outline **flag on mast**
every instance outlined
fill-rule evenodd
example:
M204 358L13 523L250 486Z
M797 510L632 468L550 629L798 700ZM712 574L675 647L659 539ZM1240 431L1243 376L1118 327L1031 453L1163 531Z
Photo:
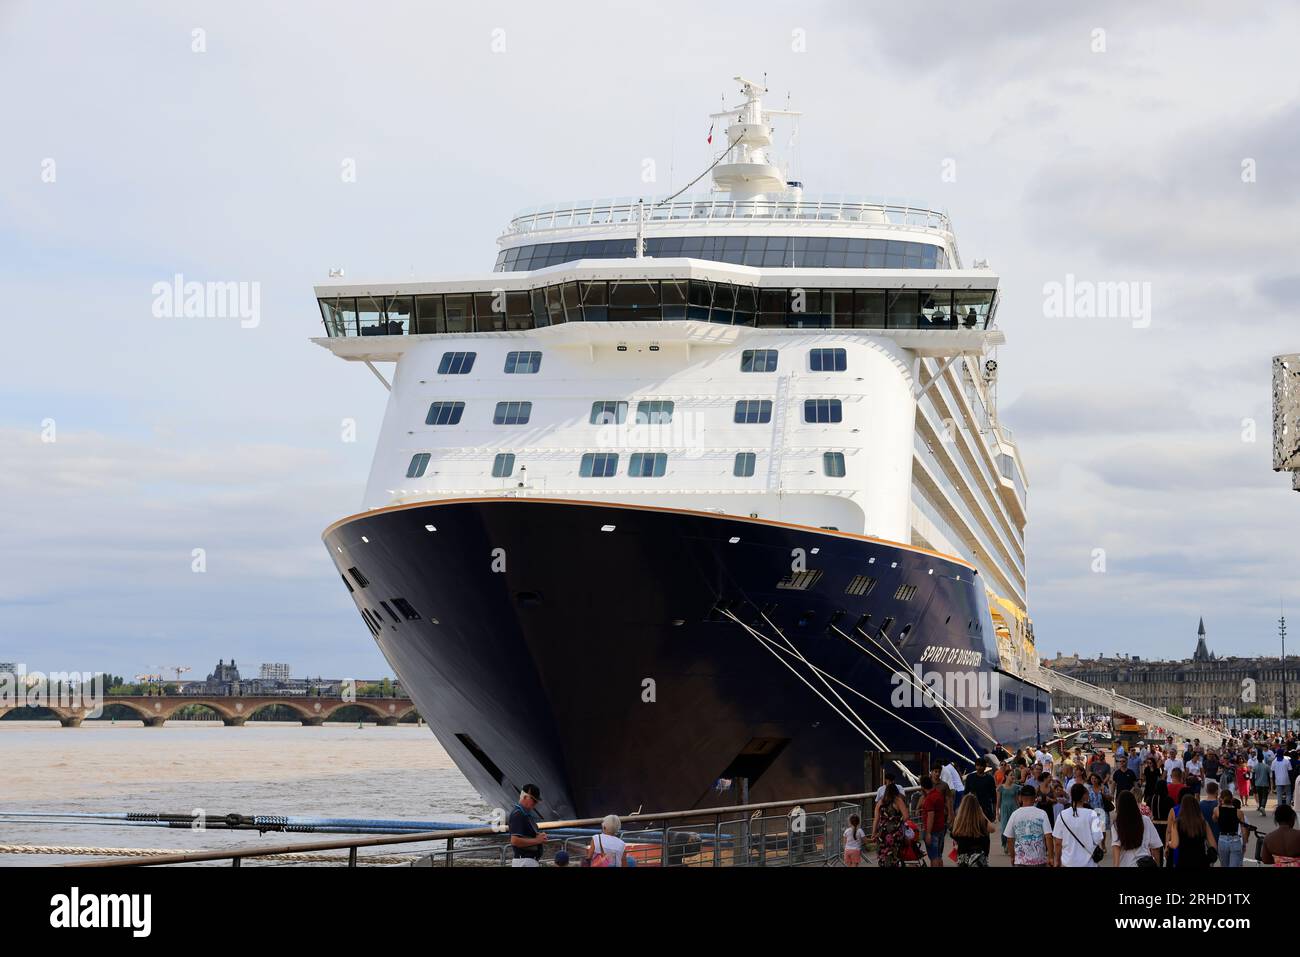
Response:
M707 139L707 143L711 145L713 140L713 134L714 124L711 123Z

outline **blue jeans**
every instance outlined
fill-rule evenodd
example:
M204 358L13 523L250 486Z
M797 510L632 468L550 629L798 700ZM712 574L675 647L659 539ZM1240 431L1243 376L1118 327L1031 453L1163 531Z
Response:
M1277 785L1278 797L1278 804L1281 805L1283 804L1290 805L1291 801L1292 785Z
M1242 867L1244 845L1242 835L1236 835L1221 835L1218 840L1219 861L1222 867Z

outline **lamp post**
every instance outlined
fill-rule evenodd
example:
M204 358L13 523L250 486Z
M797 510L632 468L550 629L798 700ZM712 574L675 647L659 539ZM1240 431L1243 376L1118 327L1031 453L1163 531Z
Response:
M1283 610L1279 619L1279 634L1281 642L1282 686L1282 716L1285 723L1289 718L1287 688L1287 672L1285 647L1286 627L1286 620Z

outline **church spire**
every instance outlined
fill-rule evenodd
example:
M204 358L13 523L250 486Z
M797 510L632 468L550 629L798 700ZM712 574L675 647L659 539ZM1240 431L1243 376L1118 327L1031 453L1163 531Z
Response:
M1198 628L1198 642L1193 657L1193 661L1202 662L1212 660L1206 642L1206 632L1203 619L1203 616L1200 620Z

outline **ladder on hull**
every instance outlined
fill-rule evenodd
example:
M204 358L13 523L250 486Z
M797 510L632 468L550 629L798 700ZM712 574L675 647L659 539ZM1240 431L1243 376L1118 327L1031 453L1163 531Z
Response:
M1145 721L1149 727L1157 727L1187 740L1200 739L1205 746L1222 747L1224 734L1219 730L1178 717L1162 709L1151 706L1062 673L1045 666L1037 668L1036 677L1054 693L1067 694L1084 699L1111 710Z

